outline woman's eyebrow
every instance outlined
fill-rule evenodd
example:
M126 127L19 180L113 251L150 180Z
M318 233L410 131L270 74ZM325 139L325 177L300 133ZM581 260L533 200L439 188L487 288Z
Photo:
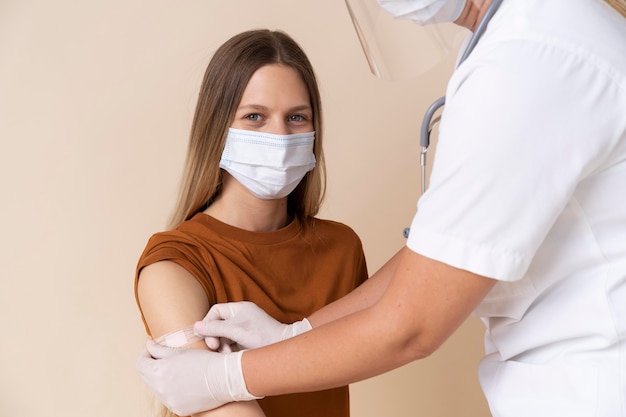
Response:
M266 111L270 109L266 106L258 104L246 104L239 106L237 110L264 110ZM292 107L291 107L287 110L292 111L301 111L306 110L311 112L312 108L309 104L301 104L303 105L299 105Z
M245 109L266 110L269 109L265 106L257 104L245 104L238 107L238 110Z

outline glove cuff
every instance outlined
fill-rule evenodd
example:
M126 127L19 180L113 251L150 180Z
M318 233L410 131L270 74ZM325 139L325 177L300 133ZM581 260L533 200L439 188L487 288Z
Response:
M312 327L310 323L306 317L302 320L297 322L292 323L292 337L299 335L308 331L312 329Z
M249 392L246 385L242 367L242 356L244 351L233 352L226 354L225 362L226 374L228 379L227 384L231 401L249 401L263 398L263 396L258 397Z
M283 341L296 336L300 334L304 333L312 329L310 322L305 318L303 320L292 323L293 324L284 325L284 329L281 335L281 338L277 341Z

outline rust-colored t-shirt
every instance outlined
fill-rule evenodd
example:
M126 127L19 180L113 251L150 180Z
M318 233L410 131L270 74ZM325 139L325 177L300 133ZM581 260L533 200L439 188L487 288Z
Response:
M135 292L140 269L155 262L166 260L177 263L191 273L203 287L211 304L245 300L254 302L279 321L289 323L308 316L325 305L345 295L362 283L368 277L361 240L348 226L327 220L313 219L301 222L296 219L284 228L271 232L250 232L227 225L201 212L172 231L158 233L152 236L138 263L135 284ZM284 395L264 398L258 402L268 417L345 417L349 415L349 395L347 386L318 392Z

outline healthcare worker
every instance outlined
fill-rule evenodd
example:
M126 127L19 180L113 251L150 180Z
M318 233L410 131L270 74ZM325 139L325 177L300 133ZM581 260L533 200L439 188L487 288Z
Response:
M212 408L227 402L334 387L371 377L432 354L473 311L486 324L485 355L479 367L480 382L494 416L583 416L626 417L626 18L616 11L625 4L621 0L613 7L601 0L503 0L473 52L456 70L448 84L430 185L419 201L406 246L356 291L308 317L311 329L279 343L294 327L270 320L251 303L216 305L196 330L200 334L230 338L246 350L225 354L202 351L175 351L150 342L136 364L139 372L158 397L181 415ZM378 0L393 15L423 23L451 20L474 31L492 0Z

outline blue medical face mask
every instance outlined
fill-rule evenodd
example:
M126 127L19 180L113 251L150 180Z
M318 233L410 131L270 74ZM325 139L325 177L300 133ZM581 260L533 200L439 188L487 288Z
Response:
M229 128L220 164L220 168L225 170L260 200L279 199L287 196L295 189L307 172L314 168L316 162L313 150L315 132L286 135L279 135Z
M466 0L377 0L380 6L395 18L407 19L422 25L452 22L459 18L466 4Z

